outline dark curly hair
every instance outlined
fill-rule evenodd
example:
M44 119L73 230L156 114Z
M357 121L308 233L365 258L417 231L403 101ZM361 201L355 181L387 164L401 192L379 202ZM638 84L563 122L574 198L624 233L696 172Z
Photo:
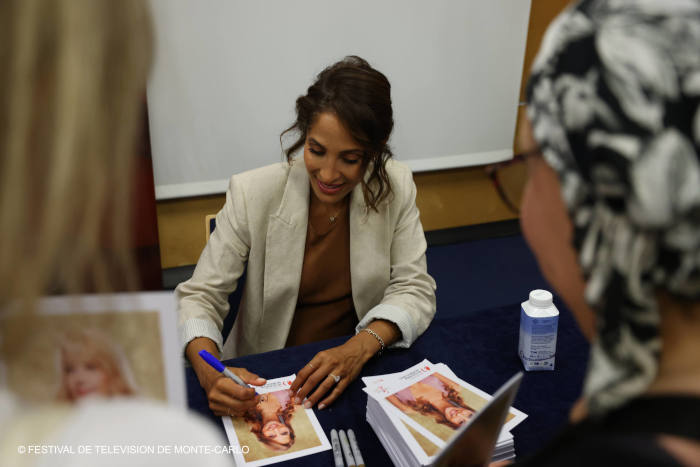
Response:
M431 403L422 398L418 398L414 401L406 402L406 404L416 411L424 415L432 417L437 423L445 425L453 429L458 429L461 425L456 424L449 420L442 411L438 409ZM474 409L466 404L459 393L454 389L450 387L446 387L447 394L443 395L443 398L455 406L470 410L474 413Z
M365 149L362 163L370 172L369 176L361 182L365 202L368 208L376 211L378 206L392 191L386 168L386 162L393 155L387 142L394 125L390 93L391 87L385 75L370 66L367 61L357 56L349 56L323 70L305 94L296 99L296 121L280 135L280 144L285 133L295 131L298 135L298 139L284 150L287 160L291 162L293 154L305 144L308 131L318 115L324 112L332 112L348 129L352 137Z
M251 427L250 431L256 436L259 441L271 449L278 451L288 450L295 443L295 434L291 424L292 415L295 409L294 404L290 401L278 411L278 419L290 430L290 441L287 443L278 443L264 436L262 429L263 429L262 414L258 409L257 405L252 409L245 412L243 418Z

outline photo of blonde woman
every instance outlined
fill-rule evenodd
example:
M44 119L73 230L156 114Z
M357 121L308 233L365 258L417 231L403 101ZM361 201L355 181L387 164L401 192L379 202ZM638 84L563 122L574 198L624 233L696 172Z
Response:
M89 300L80 301L74 297L52 297L38 301L36 315L33 319L38 327L47 331L26 341L24 345L27 350L18 352L0 362L0 372L4 372L7 383L25 402L35 404L78 403L88 398L99 399L105 406L118 399L153 399L181 407L184 396L177 393L177 388L169 386L169 375L178 375L177 371L164 356L165 339L163 335L170 326L161 327L161 316L171 310L117 310L121 306L133 306L135 301L112 302L105 308L100 302L92 301L97 308L89 308ZM0 351L8 355L12 348L20 345L24 322L22 317L8 317L0 320ZM136 330L141 332L140 336L135 335Z
M60 386L57 396L58 401L74 403L88 397L107 397L132 396L137 394L130 367L122 349L102 332L94 329L71 329L65 333L59 345L59 351L57 355L59 359L58 366Z

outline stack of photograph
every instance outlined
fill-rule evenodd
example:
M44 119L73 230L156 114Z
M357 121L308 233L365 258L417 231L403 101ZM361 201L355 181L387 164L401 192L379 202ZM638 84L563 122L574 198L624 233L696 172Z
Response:
M392 461L396 466L430 466L453 437L458 429L465 424L491 400L491 396L457 377L446 364L436 364L425 360L401 372L362 378L368 397L366 417ZM514 439L510 431L528 416L511 406L509 410L492 454L492 462L515 458Z

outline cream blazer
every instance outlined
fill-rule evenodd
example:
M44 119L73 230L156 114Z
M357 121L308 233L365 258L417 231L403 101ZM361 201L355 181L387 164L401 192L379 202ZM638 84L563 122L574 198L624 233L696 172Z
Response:
M303 160L297 160L291 165L285 162L231 176L224 206L216 217L216 227L202 253L191 279L177 286L179 326L183 347L196 337L208 337L216 343L224 359L284 348L296 307L301 276L307 230L310 182ZM415 201L416 189L410 170L403 164L390 160L386 167L394 194L378 206L378 212L367 211L360 184L350 194L350 265L353 303L359 322L356 333L377 318L394 322L403 334L394 347L408 347L427 328L435 313L435 282L427 273L425 256L426 242ZM232 331L224 344L221 332L224 319L229 312L228 295L236 288L238 279L247 270L242 299Z

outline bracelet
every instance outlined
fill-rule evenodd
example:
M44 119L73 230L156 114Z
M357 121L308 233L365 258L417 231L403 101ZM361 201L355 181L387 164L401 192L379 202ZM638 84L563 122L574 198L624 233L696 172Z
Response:
M378 353L377 352L377 356L381 356L382 355L385 348L385 344L382 338L376 332L371 329L367 328L365 328L360 331L365 331L371 335L378 341L380 345L380 349Z

